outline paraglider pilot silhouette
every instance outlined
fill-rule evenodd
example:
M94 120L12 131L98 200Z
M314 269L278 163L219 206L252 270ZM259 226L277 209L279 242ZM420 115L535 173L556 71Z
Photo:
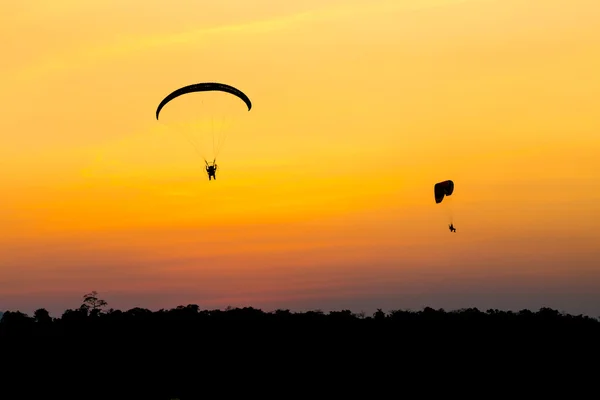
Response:
M216 174L217 166L214 160L210 165L207 161L206 164L206 170L208 174L208 178L210 182L211 178L216 180Z
M450 224L449 227L449 229L450 231L455 233L456 231L456 230L453 225L454 224Z

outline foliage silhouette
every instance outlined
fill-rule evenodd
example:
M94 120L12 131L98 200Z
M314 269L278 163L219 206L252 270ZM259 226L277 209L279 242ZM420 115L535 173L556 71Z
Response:
M525 310L516 312L491 309L484 312L474 308L451 311L427 307L420 311L394 310L387 313L379 308L372 316L345 310L326 313L322 311L294 312L286 309L267 312L250 307L204 310L193 304L155 311L137 307L126 311L105 309L108 305L95 291L85 295L80 308L66 310L61 317L52 318L43 307L30 316L18 311L5 311L0 322L0 338L3 365L11 366L3 376L3 393L12 393L13 398L67 398L180 399L229 397L237 390L249 396L267 390L258 380L285 399L303 389L322 390L329 380L346 382L345 387L334 386L338 398L344 390L354 394L352 385L369 377L380 379L404 366L417 370L424 367L429 373L443 366L449 370L459 368L475 373L482 369L510 365L511 370L555 368L558 364L573 367L576 359L584 359L597 350L600 336L600 320L582 315L570 315L545 307L536 312ZM35 384L21 385L6 384L23 376L34 377ZM370 398L380 397L371 392Z

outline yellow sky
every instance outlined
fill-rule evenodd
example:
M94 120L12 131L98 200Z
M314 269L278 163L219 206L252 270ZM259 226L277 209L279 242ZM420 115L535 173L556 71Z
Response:
M600 222L600 117L597 112L600 92L600 4L591 0L352 0L260 1L224 0L207 5L196 2L38 0L7 5L0 18L2 42L0 145L0 307L65 309L87 290L98 290L114 307L170 307L186 302L218 307L248 304L267 308L302 307L369 309L431 306L536 307L543 305L599 313L598 305L600 238L596 225ZM184 138L153 118L157 104L170 90L199 81L222 81L242 89L253 101L252 111L238 113L219 156L218 181L209 183L202 171L203 161ZM457 186L449 208L433 202L433 183L452 178ZM192 98L172 104L183 116L197 109ZM452 236L446 228L450 211L459 232Z

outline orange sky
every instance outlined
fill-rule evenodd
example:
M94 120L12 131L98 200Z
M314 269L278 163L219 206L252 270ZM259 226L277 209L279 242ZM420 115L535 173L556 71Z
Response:
M0 35L4 37L0 73L2 117L0 121L0 310L45 307L57 314L78 304L85 291L97 290L114 308L147 307L153 309L195 303L202 307L253 306L269 310L282 307L362 310L433 307L551 308L600 315L600 116L597 111L600 94L600 3L594 0L307 0L300 2L273 0L222 0L209 5L195 2L121 1L38 0L6 4L0 17ZM243 90L253 101L253 110L238 112L219 156L218 181L207 182L201 159L186 138L153 117L157 105L166 94L181 86L202 81L226 82ZM171 103L163 111L166 117L194 116L199 96ZM457 187L449 205L433 203L433 183L452 178ZM455 236L446 230L451 212L458 231Z

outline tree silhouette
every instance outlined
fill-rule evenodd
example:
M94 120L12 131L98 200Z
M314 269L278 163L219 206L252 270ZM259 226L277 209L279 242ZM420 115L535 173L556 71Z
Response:
M52 318L51 318L49 313L46 309L42 308L38 309L34 312L34 319L37 323L44 324L48 324L52 322Z
M107 302L104 300L98 298L98 293L95 291L91 291L93 292L88 293L83 296L84 299L81 307L86 309L90 315L96 316L101 313L103 308L107 306Z

